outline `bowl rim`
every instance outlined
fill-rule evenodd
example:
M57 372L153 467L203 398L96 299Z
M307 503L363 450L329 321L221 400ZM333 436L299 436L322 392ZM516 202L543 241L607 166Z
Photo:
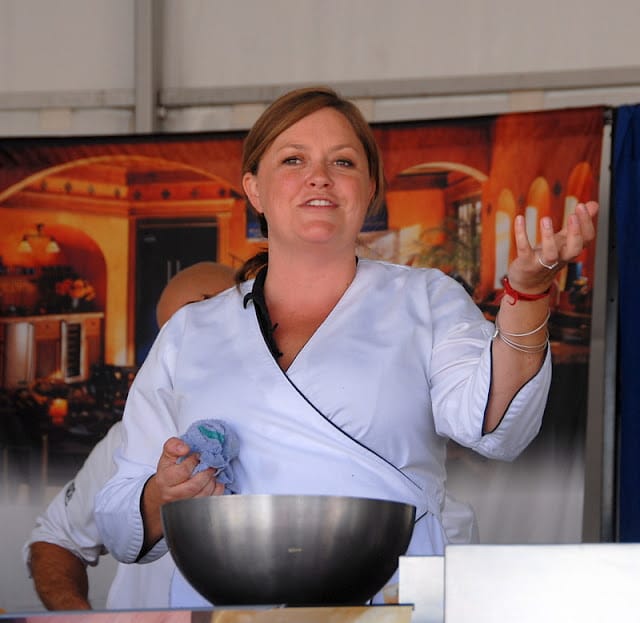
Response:
M298 498L302 499L333 500L337 500L359 502L366 502L395 505L413 508L415 513L417 510L416 505L410 502L380 498L362 496L331 494L310 494L304 493L300 494L294 493L277 494L263 493L236 493L227 495L215 495L180 499L167 502L161 505L161 509L174 505L186 504L190 503L197 504L203 504L212 500L223 499L255 499L259 498L264 499L293 499Z

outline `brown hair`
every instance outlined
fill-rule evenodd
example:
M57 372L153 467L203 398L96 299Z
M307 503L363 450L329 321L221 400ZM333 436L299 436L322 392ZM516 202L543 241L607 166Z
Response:
M270 104L254 124L244 141L242 163L242 176L246 173L257 174L260 162L264 154L280 134L302 119L315 112L324 108L332 108L343 114L352 127L363 147L367 158L369 174L375 185L375 191L366 215L374 214L381 208L384 199L385 183L382 159L371 128L357 106L342 97L329 87L317 86L297 89L283 95ZM252 276L267 262L268 256L267 251L263 250L246 262L238 272L237 280L242 281ZM262 233L267 238L268 228L263 215L258 214Z

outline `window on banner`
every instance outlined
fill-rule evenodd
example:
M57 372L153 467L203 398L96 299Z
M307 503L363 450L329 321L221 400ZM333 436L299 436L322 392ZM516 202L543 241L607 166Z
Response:
M505 189L500 192L498 199L495 222L495 263L494 286L497 290L502 288L502 278L506 276L511 254L511 234L513 221L516 213L516 205L513 193L509 190Z
M473 289L479 283L479 270L481 257L480 244L482 231L481 222L481 211L482 205L479 196L468 198L456 204L457 211L458 237L460 248L460 252L458 256L456 269L460 277Z

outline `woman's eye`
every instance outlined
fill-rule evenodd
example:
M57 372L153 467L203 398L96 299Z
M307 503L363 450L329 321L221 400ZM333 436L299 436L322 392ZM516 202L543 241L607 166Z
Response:
M336 164L339 166L344 167L353 167L354 165L353 161L349 159L345 158L340 158L336 160Z
M283 164L298 164L302 161L300 157L296 156L292 156L288 157L283 160Z

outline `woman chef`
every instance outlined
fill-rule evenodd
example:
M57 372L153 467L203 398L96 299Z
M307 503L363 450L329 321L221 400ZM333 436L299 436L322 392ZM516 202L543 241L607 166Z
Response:
M349 495L403 501L417 506L417 519L408 554L441 554L447 541L441 523L445 476L445 447L448 437L488 457L510 460L517 456L538 433L550 383L551 365L547 328L549 288L557 271L574 258L593 237L597 203L579 204L563 229L554 233L549 217L540 220L541 246L530 246L522 215L515 218L516 259L510 264L496 324L487 321L462 286L436 269L419 269L356 258L356 240L368 212L379 209L384 195L383 167L371 130L356 107L326 87L298 89L279 98L264 112L245 139L242 185L268 236L268 251L254 257L240 270L238 287L210 300L184 307L165 325L130 392L124 418L125 442L117 459L118 472L97 497L97 520L109 551L121 561L153 560L166 552L160 517L160 505L173 500L222 494L224 487L210 470L191 475L197 460L179 438L194 421L206 418L222 419L235 430L241 442L233 489L240 493ZM171 605L186 607L204 604L177 571L172 584Z

